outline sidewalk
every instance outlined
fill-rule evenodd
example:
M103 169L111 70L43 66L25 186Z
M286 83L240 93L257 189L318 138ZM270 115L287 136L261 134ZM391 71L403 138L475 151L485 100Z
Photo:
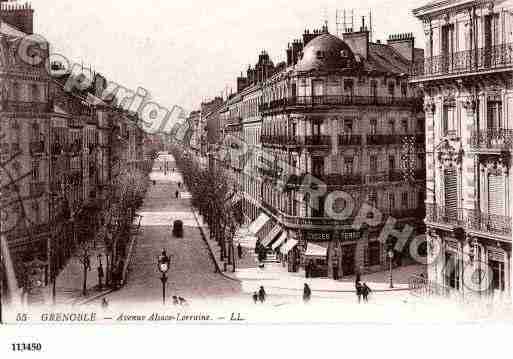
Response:
M237 259L236 269L235 274L232 270L231 266L227 266L227 271L221 273L230 278L242 282L244 286L254 287L256 283L265 283L265 288L293 291L302 291L304 283L308 283L313 291L326 292L354 292L354 283L356 278L354 275L345 277L338 281L328 278L305 278L304 270L294 273L288 272L287 267L279 263L265 263L265 268L259 268L257 257L252 247L243 247L243 259ZM369 285L373 291L401 291L408 290L408 284L409 278L413 275L418 275L425 271L423 265L412 265L393 269L392 275L393 279L393 288L390 288L389 271L384 271L362 275L361 280ZM198 214L197 216L200 227L205 236L205 240L214 256L218 268L222 271L224 266L224 262L220 260L220 248L215 240L210 240L208 227Z

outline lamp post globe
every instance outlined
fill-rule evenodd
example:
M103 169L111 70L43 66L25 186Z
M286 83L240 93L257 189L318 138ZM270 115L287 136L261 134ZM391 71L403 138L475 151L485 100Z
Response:
M158 261L158 270L159 270L161 274L161 278L160 279L162 283L162 293L163 305L165 305L165 301L166 297L165 291L167 279L166 273L167 273L169 269L170 259L167 255L165 250L163 250L161 255L159 256Z

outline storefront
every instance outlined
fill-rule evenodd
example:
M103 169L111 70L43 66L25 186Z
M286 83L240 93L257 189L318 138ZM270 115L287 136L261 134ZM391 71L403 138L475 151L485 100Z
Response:
M308 242L304 255L305 265L305 278L320 277L328 277L328 249L330 242Z

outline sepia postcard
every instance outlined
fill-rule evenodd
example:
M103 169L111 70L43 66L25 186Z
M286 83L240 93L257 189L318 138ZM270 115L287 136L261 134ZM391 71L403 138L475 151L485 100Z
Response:
M6 326L105 325L388 323L511 322L512 316L513 120L513 0L307 1L99 1L0 0L0 323ZM40 351L37 343L12 344L13 351Z

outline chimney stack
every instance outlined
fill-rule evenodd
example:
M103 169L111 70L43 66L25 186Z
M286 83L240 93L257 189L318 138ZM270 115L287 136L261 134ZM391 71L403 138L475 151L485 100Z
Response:
M402 33L400 34L396 34L390 35L388 41L387 39L387 44L393 48L409 61L413 61L414 57L415 45L415 39L412 33Z
M9 4L9 2L1 1L0 4L0 20L5 22L21 31L26 33L30 35L33 34L33 15L34 11L28 3L22 4Z

